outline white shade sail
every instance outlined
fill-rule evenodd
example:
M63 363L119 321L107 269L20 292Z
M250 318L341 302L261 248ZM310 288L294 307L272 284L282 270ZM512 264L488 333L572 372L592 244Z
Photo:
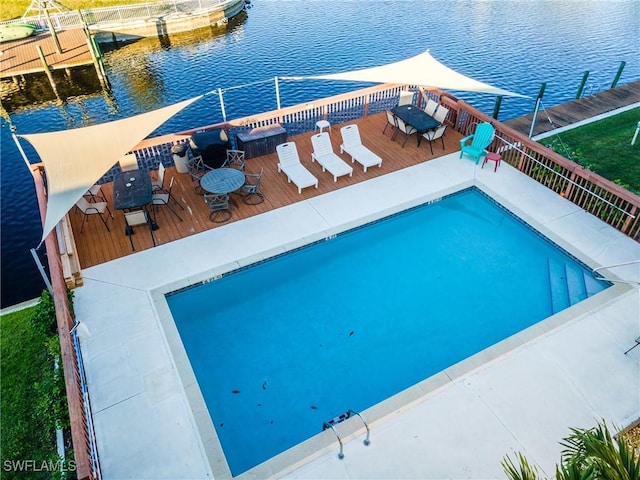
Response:
M442 89L488 93L496 95L526 97L526 96L496 87L473 79L457 72L436 60L427 50L419 55L400 61L375 67L356 70L341 73L313 76L305 78L355 81L379 83L405 84L426 87L436 87Z
M45 166L47 185L47 209L42 238L43 241L56 225L85 193L92 186L122 157L163 123L184 108L202 97L199 96L191 99L146 113L123 119L91 126L55 132L21 135L19 137L26 139L36 150Z

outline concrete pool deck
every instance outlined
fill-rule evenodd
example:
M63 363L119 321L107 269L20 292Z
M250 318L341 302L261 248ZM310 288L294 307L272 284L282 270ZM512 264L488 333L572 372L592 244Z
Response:
M473 185L479 187L592 268L640 260L640 245L504 163L495 174L492 168L482 169L456 153L180 240L84 270L84 286L75 290L75 305L103 478L194 478L224 478L229 476L198 388L163 299L164 293L215 277L233 269ZM550 478L560 457L560 441L572 427L592 427L602 418L615 427L623 427L640 418L640 348L623 355L640 333L640 290L638 286L621 283L540 323L363 413L371 425L371 445L363 446L364 428L355 418L337 426L343 436L345 459L338 459L338 442L330 430L241 476L248 478L504 478L500 462L503 456L520 450ZM604 271L607 276L634 282L640 281L640 266L635 264Z

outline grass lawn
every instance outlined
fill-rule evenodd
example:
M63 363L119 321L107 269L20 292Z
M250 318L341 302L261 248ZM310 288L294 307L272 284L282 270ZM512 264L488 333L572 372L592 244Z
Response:
M139 3L153 3L155 0L63 0L58 3L60 3L72 10L95 8L114 6L122 6ZM32 0L2 0L2 8L0 8L0 21L4 21L21 17L29 6Z
M606 178L636 193L640 193L640 135L632 147L631 142L640 118L640 108L635 108L608 118L582 126L541 140L542 144L549 146L562 155L575 161Z
M46 292L37 306L0 316L0 362L1 366L0 389L0 442L2 477L16 479L60 478L60 471L53 473L45 469L37 472L33 465L41 467L45 461L60 467L56 445L56 428L69 428L69 421L64 383L62 372L54 370L54 360L59 354L59 345L54 323L52 328L50 314L56 315L51 297ZM15 462L34 461L30 469L25 464L21 467Z

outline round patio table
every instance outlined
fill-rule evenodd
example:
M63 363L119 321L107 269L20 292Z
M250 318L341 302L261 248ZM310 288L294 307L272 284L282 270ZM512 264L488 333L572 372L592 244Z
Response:
M223 194L232 192L240 188L245 182L245 177L243 172L237 169L229 168L218 168L210 171L203 176L200 181L200 186L209 193L214 193Z

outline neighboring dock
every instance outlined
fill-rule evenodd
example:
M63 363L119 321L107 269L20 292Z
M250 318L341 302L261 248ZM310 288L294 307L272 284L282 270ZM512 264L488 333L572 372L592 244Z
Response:
M43 32L24 39L17 40L0 45L2 52L0 59L0 78L11 78L29 74L45 72L46 68L37 50L40 45L47 67L52 70L65 69L94 64L86 34L81 28L56 32L61 49L61 53L57 53L54 39L49 32Z
M38 73L46 73L50 84L57 98L60 98L53 72L57 70L64 70L69 76L71 68L93 65L103 88L109 89L109 84L101 60L101 55L93 40L84 29L70 29L56 32L55 36L48 32L43 32L27 38L5 43L0 46L0 79L11 78L16 85L20 85L20 81L27 75Z
M549 108L540 108L537 114L533 135L534 136L590 118L623 107L640 102L640 80L631 83L597 93L597 94L567 102L563 104ZM505 121L503 123L525 135L529 135L533 118L533 113L525 116ZM553 123L549 123L549 117Z

